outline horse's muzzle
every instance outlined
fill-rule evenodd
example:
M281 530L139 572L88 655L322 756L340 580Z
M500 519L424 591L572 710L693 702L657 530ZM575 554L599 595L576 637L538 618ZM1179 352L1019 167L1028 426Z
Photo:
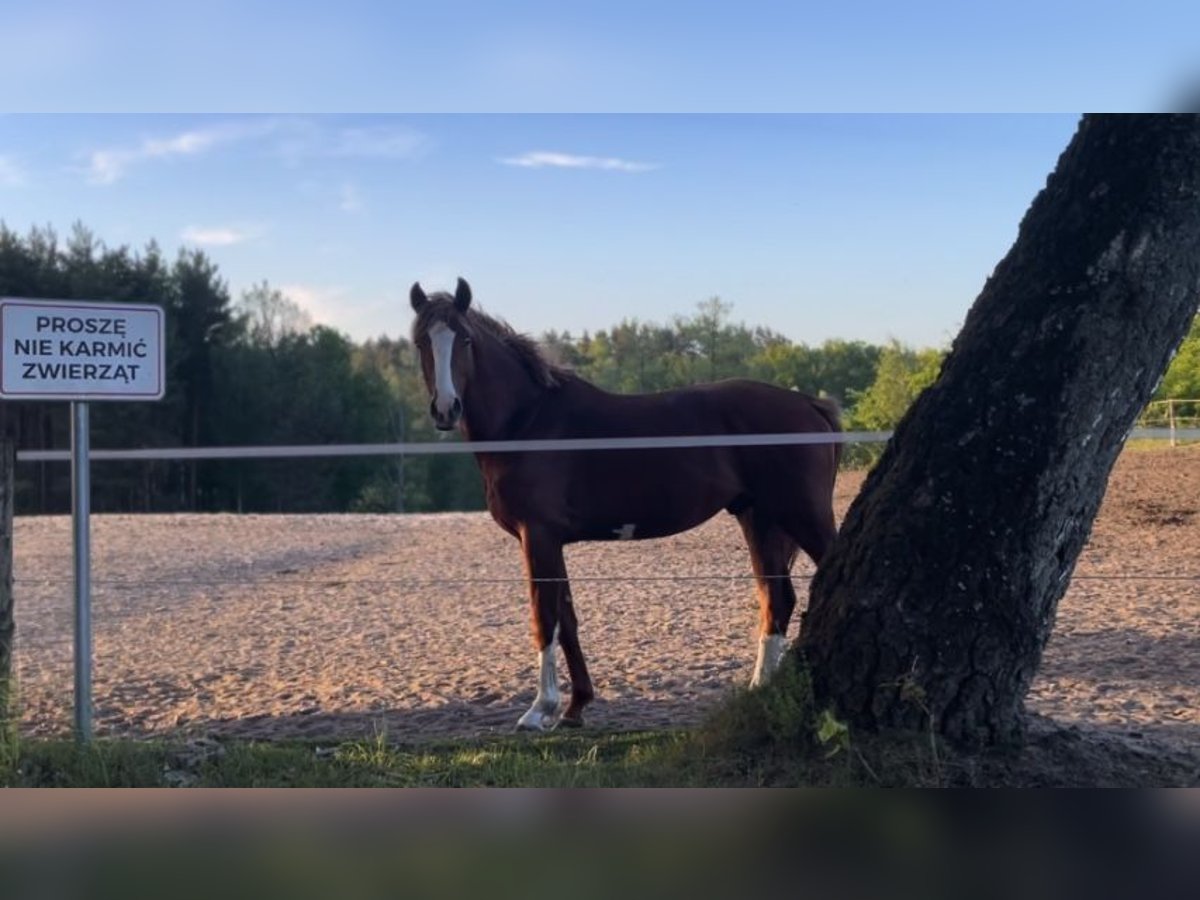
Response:
M436 400L431 401L430 408L430 413L436 428L441 431L449 431L454 429L460 420L462 412L462 405L460 399L456 397L451 404L449 410L444 413L439 409Z

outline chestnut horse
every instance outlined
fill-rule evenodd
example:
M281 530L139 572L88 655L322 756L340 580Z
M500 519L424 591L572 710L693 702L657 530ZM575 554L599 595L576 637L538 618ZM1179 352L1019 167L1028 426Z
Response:
M761 610L760 641L752 685L758 685L775 670L786 647L786 632L797 599L788 573L800 548L819 564L835 536L832 494L841 447L834 443L795 445L477 453L490 513L503 529L519 539L526 567L539 674L536 698L517 728L536 730L578 725L594 691L581 648L563 551L564 544L581 541L656 538L691 529L725 509L737 518L747 541ZM412 332L431 399L430 412L438 430L456 429L470 441L719 435L841 431L835 403L751 380L730 380L647 394L612 395L546 358L532 340L471 306L471 287L460 277L454 294L439 292L428 296L416 282L409 295L416 317ZM560 719L555 650L561 644L571 681L571 697Z

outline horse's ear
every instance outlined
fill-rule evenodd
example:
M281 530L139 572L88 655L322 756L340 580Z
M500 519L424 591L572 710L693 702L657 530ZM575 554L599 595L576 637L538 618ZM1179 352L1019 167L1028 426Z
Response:
M424 305L428 302L427 296L418 282L414 282L410 291L410 302L414 311L419 312Z
M454 300L454 304L457 310L461 313L465 313L469 308L472 298L471 288L464 278L458 277Z

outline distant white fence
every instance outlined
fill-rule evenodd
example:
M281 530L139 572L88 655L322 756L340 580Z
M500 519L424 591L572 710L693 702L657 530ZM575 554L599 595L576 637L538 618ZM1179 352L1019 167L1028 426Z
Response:
M1197 440L1195 432L1200 429L1200 399L1169 399L1161 401L1154 401L1149 404L1138 421L1138 425L1148 428L1166 429L1171 446L1175 446L1182 440Z

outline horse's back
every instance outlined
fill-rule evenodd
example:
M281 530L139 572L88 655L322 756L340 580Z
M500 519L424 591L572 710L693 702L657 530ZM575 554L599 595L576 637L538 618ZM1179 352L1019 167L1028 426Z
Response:
M840 443L824 443L734 447L728 449L737 461L737 467L756 503L783 507L800 503L809 504L831 500L832 487L840 457ZM761 382L743 379L714 383L712 389L722 409L726 433L742 434L769 433L804 433L831 434L841 430L838 408L835 402Z
M550 523L565 541L664 536L696 526L722 509L738 514L752 507L779 521L815 516L831 519L831 497L837 459L831 444L780 445L578 451L548 454L516 454L488 460L484 467L490 507L498 519L518 521L537 519ZM818 401L801 393L750 380L727 380L651 394L611 394L584 382L562 386L525 425L520 438L657 437L828 432L836 428L836 416L822 415Z
M833 401L750 379L731 379L683 387L657 394L620 395L621 402L637 408L641 416L655 418L654 433L665 435L743 435L747 434L832 433L841 430L837 405ZM732 472L741 487L727 508L735 510L749 502L755 505L821 507L831 504L832 488L840 456L840 444L833 443L787 444L712 448L702 460L699 451L690 451L696 462L721 473L727 483ZM674 451L680 463L690 454Z
M693 434L771 433L838 430L836 404L800 392L749 379L730 379L680 387L653 393L619 394L606 392L582 380L561 393L554 415L560 422L570 422L569 432L580 436L673 436Z
M744 379L732 379L703 386L711 393L719 408L725 429L729 433L816 433L840 431L838 407L835 402L822 398L815 398L800 391L785 389L768 383Z

